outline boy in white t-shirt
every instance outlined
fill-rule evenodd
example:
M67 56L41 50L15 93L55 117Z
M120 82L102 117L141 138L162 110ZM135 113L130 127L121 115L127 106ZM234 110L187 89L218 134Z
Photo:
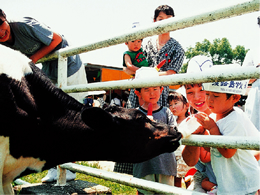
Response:
M232 81L208 83L204 83L203 87L206 92L206 102L211 111L216 114L216 123L207 115L203 113L196 114L199 123L205 128L209 130L211 135L234 136L259 136L258 131L243 111L239 109L234 109L234 105L240 98L240 94L244 94L249 80L245 80L241 81ZM257 162L250 150L215 148L211 148L211 161L213 169L217 179L218 187L218 195L225 194L237 194L235 195L255 194L260 187L259 170ZM214 71L225 71L225 68L240 68L240 66L232 65L217 65L219 66L214 66L209 70Z

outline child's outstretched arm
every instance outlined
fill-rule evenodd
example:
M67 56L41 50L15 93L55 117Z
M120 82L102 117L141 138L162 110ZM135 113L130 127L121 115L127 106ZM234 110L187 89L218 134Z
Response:
M203 148L205 147L200 147L200 159L203 163L207 163L211 161L210 153L211 152L205 149Z
M61 43L62 41L62 39L60 35L54 32L53 33L53 37L51 42L50 45L45 45L39 49L36 53L31 56L30 55L30 59L31 59L33 63L35 63L40 59L48 54L55 49L55 47Z
M192 146L185 146L182 152L182 156L185 162L188 166L195 166L197 163L199 159L200 151L200 147Z
M219 129L214 120L207 115L208 114L203 113L199 113L194 116L198 119L197 120L204 128L209 130L211 136L212 135L222 135L219 130ZM236 153L236 149L231 149L217 148L220 153L226 158L230 158Z
M200 159L203 163L207 163L211 161L211 159L210 154L211 156L210 152L210 148L206 147L208 148L200 147ZM208 131L205 131L204 135L209 135Z
M200 147L194 146L190 146L186 145L183 150L182 152L182 156L185 162L188 166L195 166L197 163L200 157ZM199 126L197 130L195 130L192 134L204 135L205 131L205 129L201 126Z
M123 71L127 73L128 74L132 74L130 75L134 74L135 74L135 73L139 68L132 64L132 62L130 56L127 54L124 55L124 60L127 67L126 70Z
M136 72L132 71L126 67L123 67L123 71L127 74L130 75L134 75L135 73Z
M173 70L168 70L166 71L159 72L159 75L162 76L175 74L177 73Z

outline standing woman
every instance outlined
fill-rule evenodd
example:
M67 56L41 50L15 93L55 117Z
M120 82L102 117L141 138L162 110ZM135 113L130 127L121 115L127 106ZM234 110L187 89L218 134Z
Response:
M180 71L184 58L185 53L182 47L174 38L170 37L170 32L165 33L160 35L151 37L148 41L144 40L143 47L144 55L146 56L148 63L150 67L156 67L162 60L167 59L166 63L161 67L159 74L160 76L176 74ZM175 16L173 10L170 6L166 5L162 5L157 7L154 13L154 22L159 22L159 21L171 18ZM139 106L138 99L136 95L134 94L134 90L131 90L129 97L127 108L135 108ZM169 86L165 86L162 94L158 103L161 106L167 106L167 101L169 90Z
M170 32L169 32L153 37L148 40L146 44L143 44L143 48L144 54L148 61L149 67L154 67L158 65L163 59L167 59L167 61L160 69L159 75L161 76L174 74L178 73L181 68L184 58L184 54L185 54L184 50L180 44L174 39L170 37ZM162 5L157 7L154 14L154 22L157 22L166 19L174 17L174 11L170 6L166 5ZM132 163L119 163L115 163L114 171L122 173L132 174L133 168ZM134 94L134 89L131 89L127 103L126 108L135 108L139 107L138 97ZM158 102L158 106L167 106L167 102L169 91L169 86L164 86L164 89L162 93ZM135 72L131 72L131 70L125 70L130 74L135 74ZM143 43L146 43L145 39Z
M68 43L64 36L57 33L53 31L47 26L30 17L25 17L19 20L15 21L12 20L8 21L4 12L0 8L0 44L15 50L18 50L32 60L30 64L34 64L40 59L48 54L53 52L59 49L67 47ZM68 57L67 64L68 67L67 72L67 85L87 84L86 74L85 69L83 65L79 55L77 55ZM42 64L42 71L51 79L53 83L57 84L58 64L58 59L50 61L44 62ZM82 102L85 95L81 94L70 94L72 96Z

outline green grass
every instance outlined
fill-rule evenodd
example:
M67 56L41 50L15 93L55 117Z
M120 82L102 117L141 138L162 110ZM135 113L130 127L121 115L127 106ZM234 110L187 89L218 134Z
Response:
M112 192L112 194L136 194L136 188L134 188L120 184L106 180L79 173L76 173L76 180L79 180L91 182L110 188ZM41 179L47 174L47 171L46 171L39 173L31 174L27 176L20 178L21 179L27 182L32 183L41 183ZM81 162L77 162L77 164L88 166L95 168L101 168L96 164L90 165L86 162L82 161Z

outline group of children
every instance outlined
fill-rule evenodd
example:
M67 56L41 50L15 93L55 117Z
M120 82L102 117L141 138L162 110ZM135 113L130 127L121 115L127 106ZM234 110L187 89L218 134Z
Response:
M175 92L170 92L168 98L168 107L161 106L157 103L163 90L163 86L134 89L140 105L137 109L146 114L148 111L148 105L152 103L152 109L153 121L162 122L179 127L184 139L191 134L208 135L235 136L252 136L259 137L259 132L254 125L242 110L234 106L244 94L248 84L247 80L241 81L232 81L185 85ZM210 194L256 194L260 187L260 173L257 158L253 155L252 151L237 149L209 148L181 145L174 153L162 154L145 162L139 163L133 165L133 176L170 185L180 187L182 186L182 181L189 169L195 166L196 173L194 175L192 184L187 189ZM148 67L148 63L143 54L142 46L142 39L125 43L130 51L124 53L123 63L125 72L132 75L137 79L142 78L153 79L159 76L158 69ZM213 66L211 59L205 56L196 56L189 61L187 73L198 73L202 71L225 71L225 68L240 68L240 66L233 65L227 66ZM193 125L193 128L187 129L188 125L192 120L196 121L197 125ZM138 188L138 194L149 194L149 192Z
M181 180L190 168L195 165L197 171L194 178L194 185L190 189L211 194L255 194L259 188L259 169L257 161L250 151L238 149L209 148L186 146L173 153L161 155L148 161L142 163L134 164L133 171L133 175L136 177L171 185L180 187ZM260 136L256 128L242 110L234 107L235 103L240 100L240 95L243 94L247 86L248 80L236 81L218 82L198 84L189 84L184 86L184 93L176 92L170 93L168 98L169 108L160 106L156 104L164 87L148 87L134 90L141 103L138 109L147 115L148 106L150 102L153 106L153 120L160 122L164 122L170 125L179 125L187 122L190 118L190 107L197 111L195 117L201 126L195 130L192 134L232 136ZM207 69L213 65L210 59L204 56L198 56L190 61L190 72L202 71L200 65ZM136 71L135 78L154 78L160 75L154 68L142 67ZM234 65L224 66L213 66L212 70L223 70L232 66L236 68L241 68ZM149 192L138 189L139 194L145 194ZM172 116L176 116L176 121Z

